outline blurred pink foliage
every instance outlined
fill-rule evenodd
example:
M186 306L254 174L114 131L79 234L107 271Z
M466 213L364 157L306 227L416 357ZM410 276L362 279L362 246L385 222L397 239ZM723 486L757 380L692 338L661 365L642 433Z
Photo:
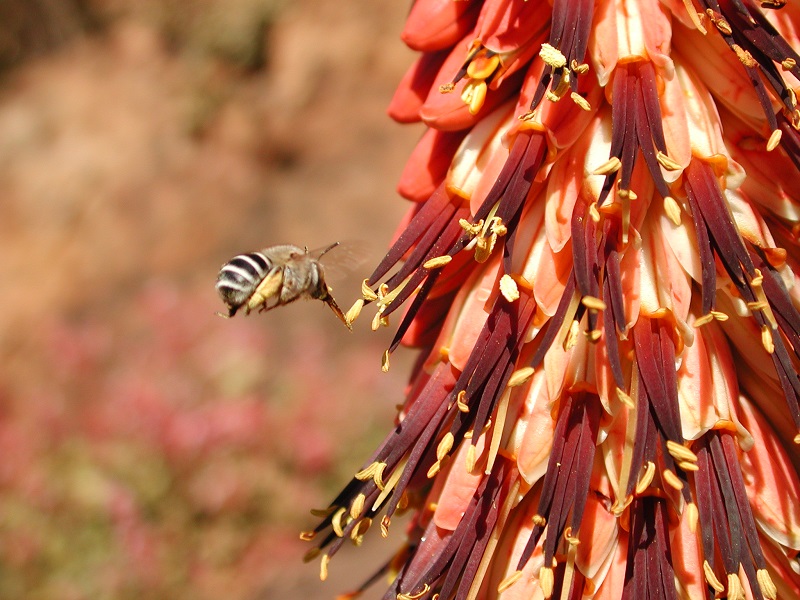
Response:
M154 283L137 295L110 329L107 322L89 316L78 321L44 320L35 333L44 352L38 384L6 396L0 431L0 485L0 514L3 519L0 565L15 575L0 578L0 597L15 597L25 589L47 597L46 585L66 586L60 598L108 597L251 598L292 558L297 561L303 553L295 532L308 520L298 508L330 492L321 474L337 476L337 438L362 437L370 422L353 419L360 386L385 387L373 362L378 350L370 345L347 355L339 367L352 375L351 382L332 389L336 367L326 359L332 350L308 327L292 340L278 340L268 327L256 327L253 319L219 320L205 298L183 294L167 284ZM279 362L288 369L270 370L270 358L282 351L292 356ZM87 562L95 573L91 578L72 577ZM309 303L302 310L321 308Z

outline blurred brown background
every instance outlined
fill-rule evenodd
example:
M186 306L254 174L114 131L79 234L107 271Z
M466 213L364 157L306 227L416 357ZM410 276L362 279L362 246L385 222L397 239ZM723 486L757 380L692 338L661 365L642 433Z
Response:
M213 314L222 308L213 286L219 266L234 254L281 242L318 247L336 240L365 240L371 245L364 268L347 279L331 282L344 308L357 297L360 280L380 256L406 206L394 193L395 182L420 131L391 124L383 110L412 56L398 40L406 3L358 0L6 0L0 4L0 570L0 599L193 599L330 598L367 575L366 557L390 551L400 540L368 540L372 549L335 558L327 584L316 583L317 566L299 563L306 548L297 532L314 524L306 509L323 506L359 465L386 430L403 391L405 368L395 360L390 374L379 373L380 356L391 332L371 333L365 316L350 335L321 302L303 302L270 314L223 320Z

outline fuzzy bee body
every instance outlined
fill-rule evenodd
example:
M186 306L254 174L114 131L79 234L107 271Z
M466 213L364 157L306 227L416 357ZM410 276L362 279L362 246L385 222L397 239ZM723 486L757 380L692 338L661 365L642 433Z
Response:
M215 287L228 309L228 317L232 317L241 309L247 314L254 310L267 311L303 298L319 299L326 303L341 321L350 327L331 293L331 289L325 281L324 269L319 259L338 244L338 242L320 251L312 251L292 245L277 245L254 252L238 255L221 267Z

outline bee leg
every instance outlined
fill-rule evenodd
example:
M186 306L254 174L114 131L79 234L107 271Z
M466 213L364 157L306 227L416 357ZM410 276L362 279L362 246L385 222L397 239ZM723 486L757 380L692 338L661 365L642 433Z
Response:
M330 292L330 288L329 287L325 295L326 296L319 298L327 304L338 318L347 326L350 331L352 331L352 326L347 320L343 312L338 305L334 299Z

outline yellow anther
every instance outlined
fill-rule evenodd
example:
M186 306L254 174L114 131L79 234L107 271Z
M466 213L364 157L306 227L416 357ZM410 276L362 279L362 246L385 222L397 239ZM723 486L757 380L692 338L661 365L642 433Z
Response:
M585 111L591 111L591 104L582 96L576 92L571 92L570 97L575 104L580 108Z
M675 171L679 170L683 167L677 162L664 153L660 151L658 151L656 156L658 163L668 171Z
M389 350L385 350L383 356L382 355L381 368L382 372L388 372L390 367L390 363L389 358L390 357Z
M543 43L540 50L539 55L546 64L554 68L560 68L566 66L567 62L566 58L560 50L547 43Z
M625 391L620 388L616 388L616 394L618 399L626 406L631 409L635 409L635 404L632 398Z
M779 144L781 140L782 135L782 131L776 128L771 134L769 138L766 146L768 151L774 150Z
M508 577L501 582L498 586L497 590L498 594L501 594L507 590L515 583L520 580L523 574L522 571L518 570Z
M347 312L345 315L345 321L348 326L352 324L357 318L360 314L365 304L364 299L358 299Z
M684 485L683 483L674 472L667 469L662 470L662 479L666 484L675 489L679 491L683 489Z
M763 325L761 329L761 338L762 344L765 349L769 354L773 354L775 349L772 333L770 329L767 325Z
M508 387L516 387L524 383L529 380L534 373L534 368L529 366L517 370L512 373L509 379L508 383Z
M320 567L320 580L325 581L328 576L328 566L330 561L330 557L327 553L322 556Z
M554 573L552 568L547 566L542 566L539 571L539 584L543 594L544 598L548 598L552 597L554 585Z
M357 519L363 510L365 503L366 497L363 493L359 493L356 497L351 505L349 514L353 519Z
M654 478L656 466L652 461L648 461L645 467L644 473L638 482L635 488L635 493L639 495L643 494L651 484Z
M672 223L678 227L681 223L681 210L680 206L674 198L670 196L665 196L663 203L664 209L666 214Z
M592 175L610 175L619 171L622 166L622 161L615 156L611 156L608 160L598 167L593 171L592 170Z
M448 255L445 255L432 258L423 263L423 268L430 270L440 268L448 264L452 261L452 256Z
M607 307L606 303L602 300L596 297L586 295L581 298L581 304L587 308L593 310L602 311L606 309Z
M500 279L499 286L500 291L504 298L509 302L513 302L520 298L520 294L516 282L512 277L505 273Z
M687 462L696 463L698 459L695 453L685 446L672 440L667 440L666 445L669 454L677 461L685 461Z
M720 593L724 592L725 588L716 576L713 570L706 559L703 564L703 569L706 581L716 592Z
M374 301L378 299L378 295L369 287L367 278L362 281L362 289L361 287L362 295L364 300L370 302Z

